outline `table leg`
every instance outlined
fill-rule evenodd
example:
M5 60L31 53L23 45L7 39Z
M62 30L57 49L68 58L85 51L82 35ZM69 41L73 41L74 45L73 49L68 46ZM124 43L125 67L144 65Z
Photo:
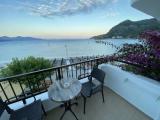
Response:
M71 101L68 101L64 103L65 110L60 118L60 120L62 120L66 112L69 111L73 114L76 119L77 120L78 120L78 119L74 112L72 111L71 106L76 104L77 106L77 103L71 104Z
M76 119L77 120L78 120L77 116L75 114L72 110L71 108L70 111L74 116Z

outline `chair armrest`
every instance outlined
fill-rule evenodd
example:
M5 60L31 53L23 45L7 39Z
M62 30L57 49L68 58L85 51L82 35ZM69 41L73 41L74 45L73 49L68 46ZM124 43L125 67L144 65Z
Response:
M91 76L90 73L84 73L86 74L82 74L78 76L78 80Z

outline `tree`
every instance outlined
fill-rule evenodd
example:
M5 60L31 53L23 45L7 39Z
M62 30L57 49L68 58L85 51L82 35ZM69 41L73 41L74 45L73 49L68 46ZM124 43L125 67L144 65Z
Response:
M8 77L20 74L22 74L30 72L37 71L43 69L52 67L52 66L51 62L47 59L41 58L43 57L38 57L36 58L32 56L30 56L28 57L23 59L13 58L11 63L7 64L7 66L5 68L1 69L0 74L1 77ZM39 83L46 78L49 74L47 73L40 74L39 72L39 74L35 74L21 77L15 79L10 82L18 83L17 82L19 81L27 87L29 87L29 86L33 89L37 89L37 84L41 84ZM29 83L28 81L29 79Z

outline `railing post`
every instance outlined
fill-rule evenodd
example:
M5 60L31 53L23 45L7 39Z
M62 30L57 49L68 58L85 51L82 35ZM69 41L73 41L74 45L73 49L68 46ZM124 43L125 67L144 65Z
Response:
M96 61L96 66L98 69L99 62L97 58Z
M23 104L26 104L26 99L24 99L22 100Z
M58 79L61 80L62 79L61 72L60 68L58 68Z

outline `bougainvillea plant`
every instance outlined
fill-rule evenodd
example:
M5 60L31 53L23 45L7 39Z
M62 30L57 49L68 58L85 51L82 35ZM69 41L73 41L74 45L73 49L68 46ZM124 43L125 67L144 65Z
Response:
M141 43L142 44L124 44L122 48L117 52L118 58L124 61L126 61L142 67L137 67L129 65L127 65L123 66L123 69L127 70L144 75L150 77L159 81L160 81L160 32L158 31L147 31L143 33L139 36Z

